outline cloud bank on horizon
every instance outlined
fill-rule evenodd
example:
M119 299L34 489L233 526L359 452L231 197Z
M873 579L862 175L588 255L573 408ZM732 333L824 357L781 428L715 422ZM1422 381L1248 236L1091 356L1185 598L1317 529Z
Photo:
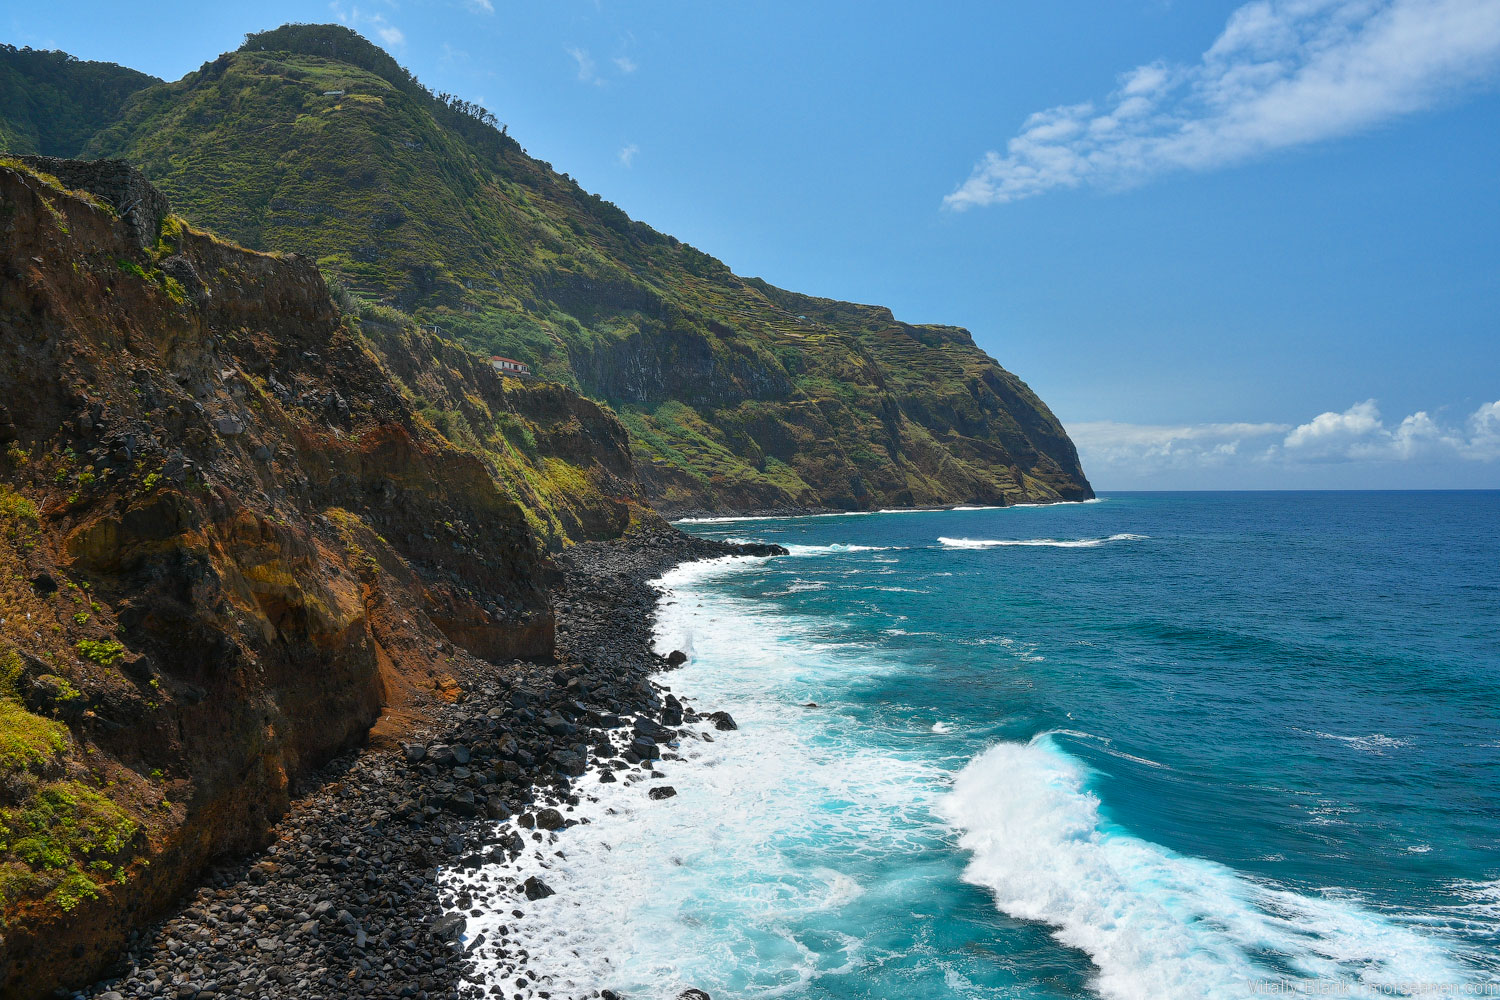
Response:
M988 151L967 180L943 200L953 210L1012 202L1059 188L1127 186L1175 170L1203 170L1234 164L1279 149L1341 137L1436 105L1500 72L1500 3L1495 0L1256 0L1235 9L1218 38L1195 65L1151 63L1122 74L1118 88L1105 101L1056 106L1031 115L1002 152Z
M1367 464L1391 468L1396 465L1425 466L1456 460L1483 465L1500 461L1500 400L1483 404L1459 424L1447 424L1420 410L1391 425L1383 419L1375 400L1365 400L1341 412L1324 412L1301 424L1240 422L1181 425L1149 425L1104 421L1068 423L1067 430L1077 446L1087 474L1108 486L1112 479L1138 485L1178 474L1194 477L1217 471L1232 481L1235 473L1251 473L1258 480L1304 471L1316 466Z

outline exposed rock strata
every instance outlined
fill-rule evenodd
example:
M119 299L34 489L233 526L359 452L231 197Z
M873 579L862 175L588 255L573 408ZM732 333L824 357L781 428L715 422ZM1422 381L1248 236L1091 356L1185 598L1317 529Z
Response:
M112 960L128 932L172 901L212 857L261 847L301 777L350 745L404 729L412 712L456 696L460 662L552 658L555 626L549 591L559 576L548 550L566 527L530 518L500 469L449 441L419 415L389 366L402 344L377 349L343 318L310 260L234 248L170 216L146 246L126 200L141 190L139 177L94 186L104 194L88 198L31 169L0 164L0 439L0 708L19 748L0 759L0 997L30 998ZM446 384L498 413L571 411L573 438L538 441L507 474L594 484L570 516L607 534L655 519L637 500L623 432L604 410L564 393L513 393L490 371L469 379L454 370ZM88 172L50 164L75 180Z

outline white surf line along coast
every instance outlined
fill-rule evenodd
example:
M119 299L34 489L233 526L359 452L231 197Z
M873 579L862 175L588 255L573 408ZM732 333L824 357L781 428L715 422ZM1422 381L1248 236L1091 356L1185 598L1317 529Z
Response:
M787 692L842 687L852 662L819 644L818 623L776 613L775 607L699 589L705 582L764 562L754 557L732 557L682 565L659 580L658 648L688 651L688 665L656 678L695 705L728 708L741 728L723 733L706 724L681 726L692 734L663 753L660 778L636 770L618 772L621 781L600 784L593 770L574 787L583 799L566 817L580 822L553 841L505 821L496 833L521 833L528 848L517 864L445 873L451 888L467 888L481 914L469 920L468 936L506 937L529 953L529 967L555 977L545 988L555 997L584 996L607 987L629 997L674 997L691 985L718 995L748 998L783 995L816 978L852 969L868 958L861 935L835 926L827 931L839 946L808 948L797 929L833 919L866 889L835 868L804 863L822 841L862 837L875 849L906 852L917 838L933 842L946 835L930 809L946 784L945 771L920 762L894 760L839 731L854 724L810 710ZM533 901L518 900L513 886L533 875L543 878L556 895ZM478 951L480 984L497 971ZM803 804L841 802L839 809L802 808ZM653 799L652 790L670 786L675 795ZM775 641L746 641L775 632Z
M672 521L673 525L728 523L747 521L776 521L839 517L872 516L886 514L938 513L1051 508L1104 502L1106 498L1097 497L1079 501L1058 501L1050 503L1023 503L997 506L962 505L951 507L929 508L889 508L872 511L839 511L810 514L720 516L679 518Z
M957 549L980 549L1002 547L1090 548L1116 542L1148 540L1149 536L1132 533L1119 533L1107 537L1078 539L1054 539L1050 538L1028 539L978 539L939 537L938 542L942 547Z

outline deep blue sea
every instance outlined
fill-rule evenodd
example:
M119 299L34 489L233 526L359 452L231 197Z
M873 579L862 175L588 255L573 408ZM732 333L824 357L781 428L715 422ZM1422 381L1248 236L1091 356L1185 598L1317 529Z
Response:
M1430 995L1442 984L1500 997L1500 492L1125 494L1073 505L685 523L706 537L775 541L792 549L787 558L720 560L681 567L663 581L659 647L689 652L688 665L660 679L701 706L730 710L742 728L684 743L663 767L678 796L649 802L645 782L605 786L548 864L554 896L532 935L533 952L578 988L609 986L634 1000L675 997L686 985L733 998L1189 998L1270 995Z

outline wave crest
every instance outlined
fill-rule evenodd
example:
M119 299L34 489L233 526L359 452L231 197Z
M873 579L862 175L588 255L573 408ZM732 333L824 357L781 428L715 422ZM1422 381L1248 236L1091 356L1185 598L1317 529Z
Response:
M978 539L939 537L938 541L943 547L962 549L982 549L1000 547L1092 548L1115 542L1147 540L1149 536L1131 533L1121 533L1101 538L1075 539Z
M1346 901L1302 895L1245 876L1226 866L1177 853L1119 830L1101 817L1099 798L1086 787L1086 769L1043 734L1027 744L1000 743L969 763L938 810L961 833L959 844L973 856L964 879L992 891L997 907L1012 917L1046 923L1060 942L1088 953L1099 970L1096 986L1102 994L1123 1000L1244 996L1253 984L1282 978L1275 969L1286 968L1307 979L1332 980L1384 989L1403 983L1457 983L1464 974L1450 963L1442 943Z

